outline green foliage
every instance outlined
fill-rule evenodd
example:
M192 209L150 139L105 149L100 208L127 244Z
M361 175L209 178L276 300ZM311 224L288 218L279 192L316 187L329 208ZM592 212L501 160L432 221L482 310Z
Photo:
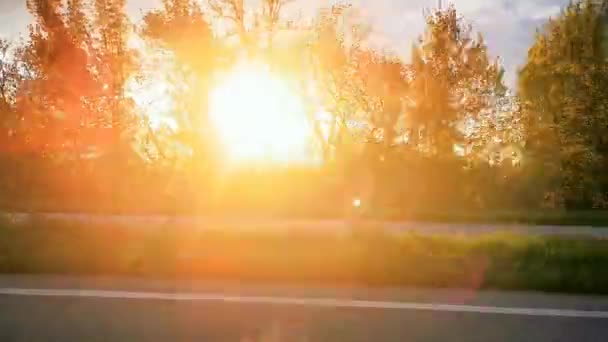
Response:
M602 31L605 26L606 3L594 1L580 1L571 4L557 17L545 25L542 32L537 34L536 39L528 54L528 59L519 76L519 94L526 106L526 147L541 162L544 169L560 169L547 175L556 179L556 187L552 189L560 194L566 207L573 208L604 206L607 192L607 179L603 176L607 161L608 96L605 90L608 85L608 65L602 51Z

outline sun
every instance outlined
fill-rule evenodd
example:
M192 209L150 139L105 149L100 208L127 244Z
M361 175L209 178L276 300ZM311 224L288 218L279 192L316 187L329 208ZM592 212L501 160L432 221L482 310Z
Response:
M271 72L267 66L261 63L240 63L225 75L211 93L210 100L210 117L219 137L226 160L235 163L312 163L310 149L312 132L301 97L292 91L286 81Z

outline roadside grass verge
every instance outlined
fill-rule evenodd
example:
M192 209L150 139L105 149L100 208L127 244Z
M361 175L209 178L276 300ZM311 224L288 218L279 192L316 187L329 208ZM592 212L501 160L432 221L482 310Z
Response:
M608 240L521 236L498 234L478 237L397 235L382 233L372 227L360 227L352 232L332 233L295 231L273 232L261 230L233 231L229 229L202 230L195 227L158 227L106 225L86 225L43 219L35 219L24 223L0 222L0 273L42 273L88 275L131 275L157 277L186 277L248 281L269 281L333 285L386 286L414 286L534 290L573 293L608 293Z
M445 210L440 212L432 211L406 211L386 209L370 209L366 216L388 220L402 221L400 220L423 222L461 223L500 224L554 225L561 226L583 226L608 227L608 211L604 210L560 210L558 209L548 210Z
M187 212L176 210L123 211L115 210L103 210L98 207L96 211L88 210L69 210L65 208L46 208L32 213L56 213L92 215L144 215L175 216L175 215L224 218L229 217L278 218L289 220L339 220L358 216L365 219L373 220L448 223L479 224L515 224L538 225L579 226L608 227L608 210L563 210L559 209L511 210L498 210L460 209L436 211L414 210L403 210L396 208L378 208L365 205L358 210L349 206L337 210L335 205L321 203L318 208L310 208L309 204L283 208L256 208L228 210L191 211ZM10 210L4 209L4 216L10 216ZM29 213L29 210L17 210L17 212Z

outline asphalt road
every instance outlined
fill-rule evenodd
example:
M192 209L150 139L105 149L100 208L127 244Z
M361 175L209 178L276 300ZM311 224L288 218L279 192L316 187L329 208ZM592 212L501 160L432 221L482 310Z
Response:
M261 229L282 231L291 230L321 231L328 233L341 233L352 229L352 222L345 220L308 220L304 219L296 220L248 218L216 218L185 216L140 215L103 215L60 213L37 214L44 218L86 223L106 224L110 223L150 228L170 225L175 228L184 227L190 228L195 227L202 229L229 229L243 231L252 230L257 232ZM388 232L401 233L407 232L425 235L455 235L476 236L501 232L516 234L551 236L596 238L608 239L608 228L585 226L564 226L507 224L453 223L405 222L367 222ZM24 221L32 218L32 214L22 213L15 213L9 214L3 213L16 221Z
M0 341L485 341L608 341L608 297L565 296L534 293L457 290L331 288L260 284L245 284L126 278L81 278L50 276L0 276Z

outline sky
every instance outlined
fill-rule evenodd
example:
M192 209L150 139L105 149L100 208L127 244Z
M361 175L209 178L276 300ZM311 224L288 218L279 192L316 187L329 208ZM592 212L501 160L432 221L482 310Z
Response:
M526 54L534 36L535 29L541 26L549 17L558 14L561 8L567 4L567 0L442 0L443 6L452 2L467 21L473 25L474 30L483 33L491 56L500 57L507 72L506 83L511 86L515 84L517 68L525 61ZM387 49L408 58L412 43L424 31L423 9L437 6L441 0L351 0L361 10L364 20L368 21L374 29L372 34L374 45ZM27 33L27 25L31 19L27 13L24 0L0 0L0 35L15 38ZM134 20L140 18L143 13L159 4L161 0L128 0L127 7ZM335 2L330 0L296 0L289 6L298 8L304 16L314 13L315 9Z

